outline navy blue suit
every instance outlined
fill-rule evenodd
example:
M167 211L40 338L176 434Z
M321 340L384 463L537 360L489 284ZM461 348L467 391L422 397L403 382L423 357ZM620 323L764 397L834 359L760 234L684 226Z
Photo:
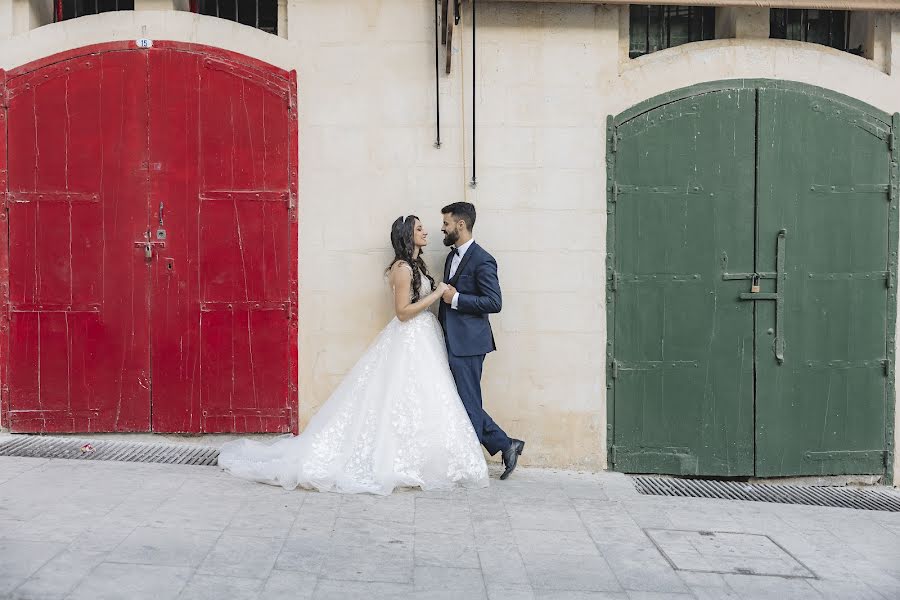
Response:
M441 300L439 310L439 319L444 331L450 366L460 396L480 441L491 455L509 448L512 441L484 410L482 404L481 377L485 355L496 349L488 315L500 312L502 305L502 298L495 259L474 241L464 255L452 279L449 275L452 261L455 251L451 251L445 262L444 281L455 287L459 293L457 310Z

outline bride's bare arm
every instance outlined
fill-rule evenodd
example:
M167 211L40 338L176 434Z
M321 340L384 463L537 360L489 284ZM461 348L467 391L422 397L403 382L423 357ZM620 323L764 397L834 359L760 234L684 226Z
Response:
M400 321L406 321L414 317L430 306L440 298L447 287L446 283L439 283L434 291L420 299L415 303L411 303L412 272L409 266L399 261L391 267L390 277L394 292L395 313Z

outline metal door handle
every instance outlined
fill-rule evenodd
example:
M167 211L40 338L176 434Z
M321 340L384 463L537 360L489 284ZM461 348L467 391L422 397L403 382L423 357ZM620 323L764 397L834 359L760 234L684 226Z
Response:
M776 359L779 364L784 364L785 343L783 331L784 311L784 286L786 275L785 271L786 235L786 229L781 229L778 234L776 242L776 291L777 295L776 302L776 337L774 341L775 355Z

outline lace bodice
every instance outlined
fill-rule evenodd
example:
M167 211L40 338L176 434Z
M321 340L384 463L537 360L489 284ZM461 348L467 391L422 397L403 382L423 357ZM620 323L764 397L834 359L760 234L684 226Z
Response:
M428 278L423 275L419 278L421 279L419 287L419 297L420 299L431 293L433 289ZM407 272L412 273L411 267L406 262L401 262L399 268L404 268ZM413 296L413 290L411 285L410 294L410 300Z

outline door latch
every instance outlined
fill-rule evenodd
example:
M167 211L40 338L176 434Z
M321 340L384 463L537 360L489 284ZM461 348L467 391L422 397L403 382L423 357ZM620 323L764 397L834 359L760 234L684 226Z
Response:
M146 239L141 241L135 242L135 246L139 247L142 249L146 261L152 261L155 246L165 247L165 241L152 241L150 238L150 231L145 234Z
M166 231L164 227L164 203L160 202L159 206L158 217L158 228L156 232L156 240L166 240Z
M739 299L743 301L775 301L775 328L774 353L778 364L783 364L785 348L784 327L785 310L784 309L786 248L785 250L786 229L781 229L776 236L776 251L775 255L776 263L775 277L776 287L775 292L760 293L760 274L751 274L751 291L747 293L741 293Z

